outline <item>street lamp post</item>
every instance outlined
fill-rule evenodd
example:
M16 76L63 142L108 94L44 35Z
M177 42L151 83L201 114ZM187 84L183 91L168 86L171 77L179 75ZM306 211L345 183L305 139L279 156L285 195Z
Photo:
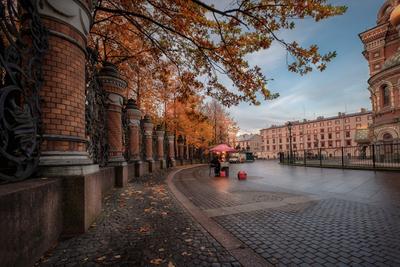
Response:
M287 124L288 129L289 133L289 163L292 164L293 162L292 145L292 123L289 121Z

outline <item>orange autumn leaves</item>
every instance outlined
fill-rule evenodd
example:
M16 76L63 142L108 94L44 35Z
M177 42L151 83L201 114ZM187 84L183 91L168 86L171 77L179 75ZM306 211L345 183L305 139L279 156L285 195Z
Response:
M245 101L258 106L262 101L276 98L279 94L272 93L268 87L268 79L274 77L266 77L258 66L251 66L245 57L250 53L270 48L273 43L278 43L288 51L288 70L303 75L313 70L325 70L329 62L337 55L333 52L321 53L317 45L303 46L295 40L287 41L280 37L281 31L295 29L298 19L309 18L317 21L345 13L346 7L330 5L327 0L307 0L303 1L283 0L272 1L264 0L243 0L233 1L224 7L220 1L215 1L215 5L209 5L210 1L198 0L103 0L97 2L93 27L91 31L89 46L98 46L100 58L117 64L128 83L127 97L137 98L141 109L152 117L155 122L166 124L168 129L174 133L192 137L194 143L204 145L216 140L215 125L209 115L203 112L206 96L210 96L226 107Z
M102 57L124 65L128 75L133 80L138 76L143 77L164 70L157 65L163 61L175 67L176 77L183 86L179 89L184 89L195 81L200 82L202 92L217 99L226 106L235 105L243 100L258 105L257 92L266 99L276 97L266 89L267 80L258 67L250 67L245 56L250 53L269 48L274 41L281 44L291 56L287 66L290 71L306 74L314 69L324 70L329 62L337 55L333 52L321 54L317 46L303 47L294 41L288 42L280 37L279 33L283 30L295 29L297 19L310 18L317 22L323 19L342 14L346 11L346 7L330 5L327 0L308 0L304 1L282 0L273 1L261 0L245 0L233 1L224 7L217 0L214 6L203 0L139 0L135 1L123 0L105 0L97 2L94 27L91 32L93 43L99 43L99 47L103 50ZM236 91L220 82L219 75L227 75ZM188 73L192 74L190 80L181 79Z

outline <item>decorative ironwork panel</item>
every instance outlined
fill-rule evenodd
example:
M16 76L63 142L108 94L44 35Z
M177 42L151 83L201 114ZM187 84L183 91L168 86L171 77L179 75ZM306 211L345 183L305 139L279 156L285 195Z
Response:
M152 136L152 156L154 160L158 159L158 137L155 129L153 129Z
M124 152L124 158L129 162L131 157L130 152L129 146L130 142L130 136L129 121L127 113L126 104L127 103L124 103L124 107L122 111L122 136Z
M0 119L0 181L11 182L22 180L31 176L35 171L39 162L41 133L41 116L39 92L42 87L43 81L42 64L44 55L48 48L48 34L41 21L37 8L37 0L23 0L19 1L5 0L0 0Z
M86 85L87 83L86 92L85 110L86 126L86 133L89 138L88 152L93 161L101 166L106 166L109 158L109 149L106 125L107 121L106 118L106 110L108 95L99 84L97 78L99 66L97 51L87 47L88 54L86 66Z
M143 125L143 121L142 119L140 123L140 127L139 134L140 132L139 143L139 152L140 158L141 160L145 160L145 131Z

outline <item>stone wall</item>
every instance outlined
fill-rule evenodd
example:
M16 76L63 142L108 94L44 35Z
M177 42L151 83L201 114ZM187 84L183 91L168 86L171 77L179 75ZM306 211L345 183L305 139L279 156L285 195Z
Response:
M0 266L32 266L35 261L48 249L55 245L63 229L63 214L62 210L63 194L62 179L36 179L22 182L4 185L0 186L0 255Z
M110 167L106 168L103 168L96 172L86 175L64 177L63 182L63 194L64 198L63 209L63 236L71 236L85 232L100 213L102 208L102 198L114 187L116 179L115 168Z

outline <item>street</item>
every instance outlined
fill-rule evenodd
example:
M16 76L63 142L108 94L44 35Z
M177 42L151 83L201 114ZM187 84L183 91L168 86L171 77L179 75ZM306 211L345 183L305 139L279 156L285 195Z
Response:
M209 169L205 167L181 171L175 178L175 185L191 202L221 226L271 264L282 265L307 265L335 266L339 265L380 266L398 266L400 262L400 173L293 167L280 165L275 161L257 161L253 163L231 164L230 178L209 176ZM239 182L235 176L240 169L248 172L248 180Z

